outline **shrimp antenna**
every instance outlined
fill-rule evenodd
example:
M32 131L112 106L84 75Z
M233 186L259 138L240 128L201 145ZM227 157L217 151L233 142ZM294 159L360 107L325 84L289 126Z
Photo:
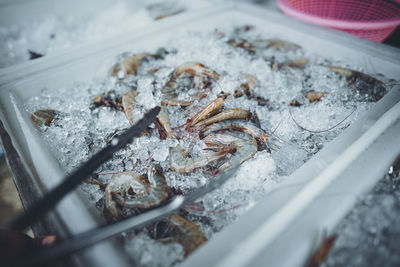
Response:
M310 130L300 125L295 119L291 111L291 109L289 106L289 113L293 121L296 125L297 126L301 129L305 131L307 131L311 133L321 133L329 131L335 128L345 121L346 120L354 113L357 108L355 107L351 113L349 114L343 119L336 124L331 127L327 129L321 130Z

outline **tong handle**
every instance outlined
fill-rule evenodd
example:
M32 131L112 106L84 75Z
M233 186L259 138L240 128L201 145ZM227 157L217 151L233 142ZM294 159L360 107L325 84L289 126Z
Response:
M14 262L9 266L15 267L28 266L39 266L64 256L68 255L114 236L124 231L138 229L146 225L170 214L180 208L184 202L184 196L176 196L165 204L159 207L136 216L131 217L112 224L102 226L74 236L66 240L59 244L54 245L53 247L43 248L37 251L33 251L30 255L26 255L22 258Z
M238 165L213 178L209 183L196 189L184 196L180 195L174 196L171 200L160 206L136 216L131 217L109 225L105 225L72 237L53 247L48 248L44 248L38 251L32 252L32 254L28 255L21 260L12 264L13 267L18 266L37 265L45 263L88 247L116 235L124 231L137 229L157 220L167 216L172 213L178 210L182 207L195 201L204 196L208 193L218 188L232 177L233 177L241 165Z

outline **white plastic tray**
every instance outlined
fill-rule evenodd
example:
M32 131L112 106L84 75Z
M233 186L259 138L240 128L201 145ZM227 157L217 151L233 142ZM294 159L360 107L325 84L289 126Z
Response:
M330 229L349 209L357 196L372 186L400 151L400 103L400 87L395 87L369 112L300 168L289 178L237 222L229 226L188 258L182 266L266 266L298 266L304 262L313 244L313 237L323 228ZM0 72L0 117L27 169L38 186L44 191L60 181L65 173L33 128L22 105L33 95L38 95L42 88L57 88L69 86L76 82L89 82L106 74L117 54L126 51L151 51L161 46L174 32L187 30L212 31L223 23L242 24L252 24L258 27L266 27L278 37L298 43L307 50L322 55L335 57L362 67L367 72L379 72L390 78L400 78L400 50L335 31L301 23L290 18L252 6L235 4L227 6L216 6L176 16L123 36L105 41L98 45L72 50L56 57L46 57L33 64L27 63ZM99 223L87 209L78 194L71 194L55 210L70 233L78 233ZM82 254L95 266L123 266L128 263L124 257L117 257L119 248L105 242Z

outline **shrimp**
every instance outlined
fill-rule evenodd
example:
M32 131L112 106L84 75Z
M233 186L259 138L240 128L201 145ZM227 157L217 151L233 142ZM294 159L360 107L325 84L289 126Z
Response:
M210 83L210 79L218 80L220 76L218 73L205 67L203 64L195 62L189 62L181 65L175 68L171 75L169 80L162 89L163 98L162 101L163 105L172 105L189 106L194 100L194 98L199 98L202 96L198 94L191 97L191 101L181 100L176 100L176 91L179 87L178 79L183 78L186 73L190 78L192 78L195 84L194 88L200 88L202 89L208 87Z
M131 91L125 94L122 98L122 106L126 117L130 124L132 125L134 124L133 109L135 106L135 100L139 93L134 90L131 90Z
M345 68L338 67L334 66L328 66L331 70L339 74L343 75L346 79L349 85L355 86L356 90L364 96L363 100L372 102L376 102L380 100L384 96L386 92L386 88L384 87L383 82L379 80L361 72Z
M147 53L143 53L145 54L134 55L125 59L122 63L122 67L124 68L125 72L127 75L131 74L136 75L137 73L138 68L139 68L142 61L150 57L152 57L152 55Z
M308 63L309 59L307 58L300 58L296 60L287 61L282 63L279 63L275 61L274 60L272 64L272 68L274 71L278 71L280 69L287 69L291 68L300 69L304 68L304 66Z
M289 51L296 51L302 48L298 45L294 43L277 39L270 39L269 42L269 44L267 48L271 48L270 47L274 48L278 50Z
M173 131L170 126L169 116L168 115L168 111L165 106L162 106L160 111L155 122L155 124L160 134L160 136L162 140L168 138L177 138L176 134Z
M110 211L113 216L118 217L118 211L116 206L116 202L113 200L113 196L120 195L124 195L128 194L128 191L131 190L138 195L144 194L148 194L148 184L144 177L140 174L135 172L129 172L125 173L115 174L112 177L111 182L106 186L105 191L105 204L106 208Z
M221 112L214 116L199 122L197 126L201 127L202 126L207 126L211 124L225 120L234 119L242 119L249 120L251 117L251 112L238 108L234 108L232 109L226 110Z
M257 86L258 82L257 77L253 75L249 74L247 74L244 76L246 81L242 83L241 83L239 87L234 89L234 97L240 97L244 94L243 93L249 98L251 98L251 91Z
M209 104L199 112L196 114L189 120L188 127L192 126L196 124L200 121L206 118L210 115L222 109L223 104L225 99L225 97L218 97Z
M217 152L222 150L227 151L232 154L235 153L236 150L231 144L237 140L237 138L233 136L235 135L219 134L215 134L211 133L211 134L205 137L204 140L206 146L208 146L202 150L211 150Z
M209 69L201 63L193 62L188 62L176 67L170 76L170 78L166 85L163 87L162 92L168 94L174 93L178 87L177 79L182 78L184 74L188 74L190 78L196 78L201 79L195 81L197 82L196 87L201 87L200 82L204 82L202 80L211 79L218 80L220 76L217 72Z
M266 143L269 139L269 138L262 129L259 128L252 123L251 122L243 121L222 121L208 126L200 131L199 135L201 139L213 132L228 130L243 132L250 135L251 136L257 140L257 142Z
M121 70L124 70L125 75L130 75L128 74L136 75L138 70L141 65L143 61L148 60L151 58L156 58L159 56L148 53L143 53L141 54L133 55L127 58L123 61L121 65L117 64L112 67L111 71L111 75L114 76L118 76L118 72Z
M35 127L39 128L43 126L45 126L49 127L54 121L58 120L61 116L61 112L60 112L56 110L48 109L44 109L46 110L38 110L33 113L30 117L30 119L33 123Z
M309 59L307 58L300 58L300 59L289 61L285 63L282 64L284 64L288 66L288 67L301 69L302 67L303 69L304 65L308 63Z
M183 100L178 100L174 98L163 98L161 103L165 106L178 106L185 107L189 106L193 103L192 99L191 101Z
M226 162L217 169L221 172L222 172L230 168L232 168L241 164L254 156L258 149L257 144L254 138L251 140L243 140L239 139L236 141L229 144L235 148L235 152L233 156Z
M297 99L292 99L289 105L295 107L299 107L303 105L296 100Z
M263 49L274 48L275 50L279 50L285 52L292 51L296 51L302 48L298 45L290 42L277 39L261 39L250 42L246 40L239 38L235 38L237 39L231 39L227 42L229 46L230 45L234 47L239 47L246 50L249 54L254 54L256 53L258 49Z
M119 195L116 196L117 201L121 206L129 208L134 208L147 209L158 206L164 202L168 198L169 194L169 188L166 182L165 176L162 173L160 166L156 166L149 168L146 179L140 179L137 188L139 188L139 193L134 195L132 198L123 197Z
M197 62L188 62L176 67L173 75L177 78L181 77L181 75L185 73L189 73L192 77L197 76L202 77L206 77L211 79L218 80L219 79L219 75L216 71L211 70L202 64Z
M207 165L224 157L229 151L219 151L212 154L208 156L202 158L194 159L188 156L188 153L180 146L171 149L170 156L170 170L180 173L187 173L191 172L196 169L207 166Z
M239 88L235 88L234 91L233 96L236 98L243 96L242 84Z
M333 71L344 76L348 79L352 79L356 78L359 74L361 74L360 72L356 71L346 68L338 67L330 65L328 67Z
M323 96L324 97L327 93L328 92L322 92L311 91L307 92L307 98L309 101L310 102L317 102L321 100Z
M245 75L246 82L241 83L239 87L234 89L234 94L232 95L236 98L243 96L243 94L247 96L247 98L253 100L257 101L258 105L263 106L268 106L270 103L269 99L266 99L260 96L255 95L253 92L258 83L257 77L253 75L249 74Z
M211 133L209 134L203 138L203 140L208 147L216 145L227 145L236 140L236 138L232 135L223 134L215 133Z
M234 38L236 39L231 39L227 41L227 44L234 47L238 47L243 49L247 51L250 54L254 54L256 53L256 49L257 47L252 43L251 43L244 39L238 38Z
M206 237L205 237L200 228L197 224L177 215L170 215L167 219L167 221L172 228L177 232L177 236L168 241L176 242L180 243L183 247L185 252L184 255L186 257L195 250L207 241Z
M205 136L203 140L205 143L207 147L205 150L216 150L217 148L226 147L230 145L232 143L240 139L247 141L251 141L249 140L254 138L250 136L240 137L237 135L233 134L213 133L208 134L210 135Z
M234 94L233 94L235 98L241 97L244 93L249 99L251 96L251 89L248 83L246 82L242 83L241 83L239 87L234 89Z
M224 171L228 169L239 165L254 156L257 151L257 144L254 138L250 136L246 137L241 137L231 134L215 134L211 133L211 134L205 137L205 143L208 147L207 150L212 150L217 151L221 149L228 150L233 156L219 167L217 171Z
M118 111L122 111L123 110L122 103L122 98L115 93L115 91L111 90L106 93L101 94L103 95L98 95L93 98L90 108L92 110L101 106L107 107L112 109L113 110Z

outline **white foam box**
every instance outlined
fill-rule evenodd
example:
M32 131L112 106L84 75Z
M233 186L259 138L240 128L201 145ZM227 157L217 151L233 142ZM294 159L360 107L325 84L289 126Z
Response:
M370 189L383 175L386 169L400 152L400 88L398 84L369 111L308 161L236 222L224 229L186 259L181 266L299 266L305 263L322 229L331 230L351 208L358 196ZM40 58L33 64L29 62L0 71L0 117L8 134L31 179L43 193L59 182L66 174L31 124L23 106L30 97L40 94L42 88L57 88L70 86L77 82L89 82L96 78L104 77L118 54L127 51L152 51L160 47L177 31L212 31L221 24L232 23L232 25L249 24L268 29L272 35L297 43L306 50L323 56L327 55L361 67L368 73L381 73L388 78L398 79L400 75L400 54L398 49L352 36L345 33L306 24L273 12L249 5L233 4L205 8L172 17L127 34L93 45L74 49L57 56ZM64 199L54 211L55 220L59 220L69 234L79 233L103 223L94 212L90 212L80 193L76 191ZM115 242L104 242L78 254L78 264L89 266L129 266L128 258L122 255L120 246Z

